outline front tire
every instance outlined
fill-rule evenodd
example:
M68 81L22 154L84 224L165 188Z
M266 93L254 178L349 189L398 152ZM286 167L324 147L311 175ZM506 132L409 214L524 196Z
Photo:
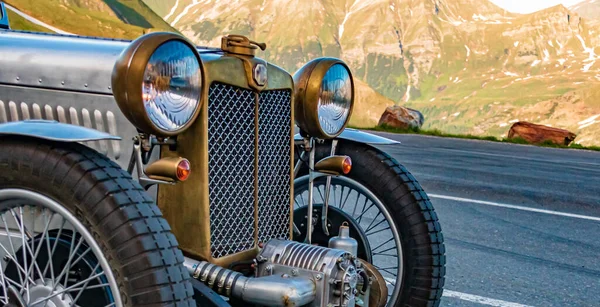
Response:
M366 189L362 194L372 194L372 196L363 195L365 202L370 197L373 203L382 203L383 216L389 216L393 221L388 221L398 233L392 236L398 236L401 246L395 246L401 263L398 271L397 283L392 286L388 283L389 300L387 306L438 306L442 295L445 272L445 248L438 218L428 197L414 177L400 164L394 158L379 150L363 144L340 141L336 154L350 156L353 164L352 169L346 178L332 179L332 187L336 184L352 190L360 191ZM358 228L366 228L359 231L366 239L359 239L367 242L364 248L359 247L359 251L381 247L380 243L373 240L368 236L369 232L382 231L366 225L371 225L381 223L375 220L369 223L357 222ZM294 186L296 206L298 206L299 195L306 198L308 186L306 177L299 178L308 173L306 166L302 166L295 183L305 182ZM337 207L351 217L355 217L357 211L363 210L357 202L363 198L356 196L357 204L341 205ZM317 145L315 160L317 161L329 154L330 144ZM332 192L330 199L330 206L336 207L334 203L344 197L343 188L341 194ZM316 191L314 201L317 205L323 203L323 193ZM387 268L378 267L389 282L393 277ZM324 187L324 179L319 179L315 185L316 189ZM377 267L377 260L374 256L371 262ZM347 192L347 199L352 192Z
M167 222L154 202L131 176L108 158L80 144L60 143L23 138L0 138L0 229L5 234L0 240L0 300L4 303L21 300L29 306L43 306L49 302L57 306L195 306L189 274L182 264L184 259Z

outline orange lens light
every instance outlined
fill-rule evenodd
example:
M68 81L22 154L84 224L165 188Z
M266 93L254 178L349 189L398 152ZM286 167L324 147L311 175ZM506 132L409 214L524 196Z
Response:
M352 161L350 157L346 157L343 162L342 164L342 168L343 174L347 174L351 171L352 165Z
M183 159L179 163L178 162L176 175L178 180L183 181L187 180L191 172L191 167L190 163L187 159Z

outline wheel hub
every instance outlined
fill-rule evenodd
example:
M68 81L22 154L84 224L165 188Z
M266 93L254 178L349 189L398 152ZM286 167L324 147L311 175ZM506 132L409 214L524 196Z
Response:
M45 281L37 280L35 285L32 286L29 290L29 300L32 304L28 306L35 307L42 307L45 303L45 298L52 297L47 300L47 304L44 306L50 307L64 307L73 306L73 299L69 293L63 292L65 289L60 283L54 286L51 280L46 279ZM26 294L24 298L26 300ZM39 301L39 303L35 303Z

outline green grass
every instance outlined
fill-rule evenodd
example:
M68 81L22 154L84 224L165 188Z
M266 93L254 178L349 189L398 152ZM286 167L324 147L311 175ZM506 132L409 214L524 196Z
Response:
M47 32L45 33L52 32L45 28L30 22L24 18L18 15L12 11L7 9L7 13L10 27L15 30L20 30L36 32Z
M149 29L168 31L176 31L139 0L108 0L101 2L102 12L98 7L93 5L96 2L80 2L73 0L4 0L5 2L30 15L42 21L50 24L62 30L82 35L132 39L142 35ZM12 28L26 30L27 26L31 29L31 25L17 25ZM18 19L16 22L22 23Z
M556 144L550 141L546 141L540 144L532 144L521 138L515 138L511 139L505 138L499 138L492 136L483 136L468 134L458 134L446 133L436 129L428 130L415 128L407 129L402 129L386 126L377 126L373 127L350 127L356 129L387 132L402 134L413 134L426 135L440 137L444 137L464 139L469 139L486 141L528 145L544 147L570 149L600 151L600 146L584 146L579 144L573 143L568 146Z

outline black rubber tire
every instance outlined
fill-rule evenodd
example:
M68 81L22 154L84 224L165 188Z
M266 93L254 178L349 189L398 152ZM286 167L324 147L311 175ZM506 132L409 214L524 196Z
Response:
M403 249L404 271L403 282L399 301L393 303L393 306L439 306L445 279L445 247L443 241L443 237L437 215L427 195L414 177L396 160L384 152L370 146L353 142L339 140L336 154L351 156L353 166L347 177L359 182L375 194L383 203L391 214L398 228ZM315 156L316 162L330 153L331 143L317 145ZM308 174L308 169L304 164L297 177Z
M119 286L121 296L124 306L195 306L189 274L183 265L184 257L170 228L154 201L132 177L115 163L92 149L76 143L59 143L26 138L2 137L0 141L0 189L19 188L31 190L51 198L62 205L76 216L90 232L104 252Z

